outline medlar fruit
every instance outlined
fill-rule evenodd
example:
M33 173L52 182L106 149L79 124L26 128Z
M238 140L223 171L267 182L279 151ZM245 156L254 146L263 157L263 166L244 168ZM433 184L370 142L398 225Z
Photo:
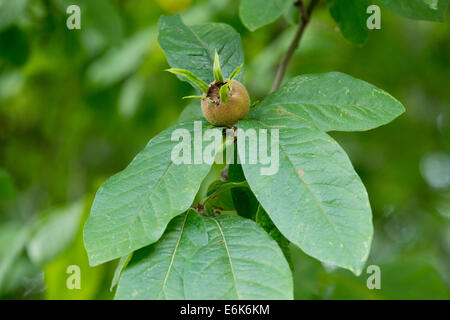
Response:
M227 83L228 79L223 82L212 82L207 92L201 102L202 112L206 119L212 124L216 126L231 126L237 123L237 121L242 119L248 114L250 103L250 99L247 91L243 84L235 80L232 80L229 89L227 102L220 101L220 88Z

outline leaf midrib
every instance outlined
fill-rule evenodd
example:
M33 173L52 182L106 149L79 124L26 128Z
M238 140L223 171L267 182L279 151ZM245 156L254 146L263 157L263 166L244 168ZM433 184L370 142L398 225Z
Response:
M187 219L189 213L190 212L186 213L183 223L181 227L180 233L175 246L174 250L172 254L170 263L169 264L168 269L165 276L162 286L158 294L158 298L162 291L164 291L167 299L166 291L165 293L165 286L166 288L168 278L174 262L175 256L179 246L184 230Z
M337 230L334 224L330 219L323 208L322 207L319 201L308 185L297 173L296 168L294 164L290 158L288 154L284 149L284 148L281 142L280 145L280 149L285 155L291 165L291 166L294 171L294 175L298 177L302 182L315 201L317 206L328 222L331 225L332 229L343 246L343 247L347 252L351 258L355 261L355 258L349 249L350 248L347 248L346 244L342 239ZM349 266L352 270L354 268L350 266Z
M231 271L233 278L237 299L239 300L241 299L239 294L235 272L233 266L231 257L226 239L222 229L219 223L216 219L210 218L211 219L216 223L221 234L227 254L230 266Z

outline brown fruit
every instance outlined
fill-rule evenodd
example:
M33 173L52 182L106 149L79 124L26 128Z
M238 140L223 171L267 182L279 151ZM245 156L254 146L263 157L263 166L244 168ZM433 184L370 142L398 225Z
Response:
M225 83L212 83L209 88L208 92L205 96L201 103L203 115L212 124L216 126L231 126L237 123L237 121L243 119L249 111L250 99L246 88L239 82L235 80L232 80L229 92L229 98L226 103L222 103L220 99L220 87Z

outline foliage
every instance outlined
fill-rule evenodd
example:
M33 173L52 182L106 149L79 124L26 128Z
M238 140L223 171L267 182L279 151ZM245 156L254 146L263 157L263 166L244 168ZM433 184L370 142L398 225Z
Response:
M359 275L368 256L373 233L369 200L365 189L344 152L324 131L337 130L368 130L391 121L405 110L403 106L384 91L340 73L330 73L321 75L307 75L294 78L253 108L250 118L239 121L238 128L265 130L280 128L280 142L281 156L278 174L272 175L260 175L260 166L251 163L249 154L239 154L245 176L251 189L283 236L312 256L322 261L347 268ZM187 210L210 167L194 163L177 165L169 157L175 144L169 140L169 134L180 127L193 134L194 123L187 121L156 136L125 170L111 178L97 193L85 231L85 241L91 264L95 265L123 256L127 256L134 251L157 241L171 219ZM212 293L218 293L217 298L285 298L278 289L278 294L240 296L232 259L234 251L243 252L237 248L227 246L227 238L243 238L247 243L252 241L245 230L229 235L220 230L230 262L232 278L219 283L211 292L205 290L212 285L203 274L204 285L182 265L177 273L179 289L172 294L165 293L173 261L177 254L185 225L183 222L167 245L174 248L167 253L165 241L151 250L157 257L140 262L137 274L157 280L158 284L147 283L133 274L120 280L117 298L199 298L198 293L208 292L202 297L215 297ZM237 42L222 42L221 51L227 64L220 66L216 44L221 42L220 37L211 38L195 34L234 34L227 27L217 31L216 25L203 25L199 28L193 27L193 39L185 39L191 28L183 24L179 17L170 18L164 17L159 22L159 40L173 67L183 66L195 70L198 74L185 73L194 86L208 77L204 71L213 72L215 82L223 82L221 68L235 69L240 62L229 57L231 53L242 51L241 44L236 51ZM202 243L203 252L197 255L191 246L182 254L188 264L197 259L206 274L225 275L227 271L205 268L220 258L207 255L213 244ZM278 262L277 258L270 255L271 259L264 264L247 259L248 268L252 267L255 279L250 283L267 283L267 277L276 279L275 275L262 267ZM166 252L166 266L163 273L144 272L141 268L157 268L151 261L161 262L159 251ZM230 293L227 282L234 283L234 296L221 295L221 286L225 293ZM245 139L238 136L238 144L246 144ZM193 283L198 287L193 293L189 291ZM188 150L195 150L195 138ZM193 46L198 53L188 54ZM139 291L134 290L138 284L143 286ZM177 48L173 43L181 43Z
M264 6L265 1L227 0L116 1L98 0L0 1L0 298L94 299L115 298L372 299L448 299L449 267L449 120L450 95L445 84L450 82L450 29L445 18L448 0L374 1L382 7L382 30L370 32L365 28L365 1L358 1L351 11L342 9L340 1L321 1L313 14L299 50L295 52L282 88L267 96L276 67L297 29L299 10L292 0ZM269 129L280 125L280 169L276 176L260 176L258 165L230 165L227 183L220 182L222 165L170 166L171 133L174 128L193 129L193 120L203 120L197 100L188 104L180 97L200 94L165 71L168 67L193 71L206 85L214 80L214 50L220 56L223 77L244 65L237 77L251 92L253 104L249 117L238 124L241 128ZM78 4L82 9L82 29L69 31L65 27L67 5ZM82 290L69 290L66 286L68 265L80 265L82 272ZM368 290L366 265L380 265L382 272L382 289ZM221 195L206 202L204 217L198 214L196 205L219 190ZM405 105L408 112L384 127L405 110L399 100ZM166 15L187 8L179 17ZM343 40L334 25L352 45Z

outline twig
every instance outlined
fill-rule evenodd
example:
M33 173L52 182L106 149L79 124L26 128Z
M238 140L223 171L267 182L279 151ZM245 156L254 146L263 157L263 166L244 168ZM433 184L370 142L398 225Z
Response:
M319 2L319 0L311 0L311 1L307 9L304 8L303 0L298 0L294 5L298 7L299 9L301 20L299 24L299 27L292 42L291 43L287 51L283 57L278 67L273 85L270 92L273 92L279 89L285 74L287 66L295 51L298 47L304 31L308 24L313 10Z

